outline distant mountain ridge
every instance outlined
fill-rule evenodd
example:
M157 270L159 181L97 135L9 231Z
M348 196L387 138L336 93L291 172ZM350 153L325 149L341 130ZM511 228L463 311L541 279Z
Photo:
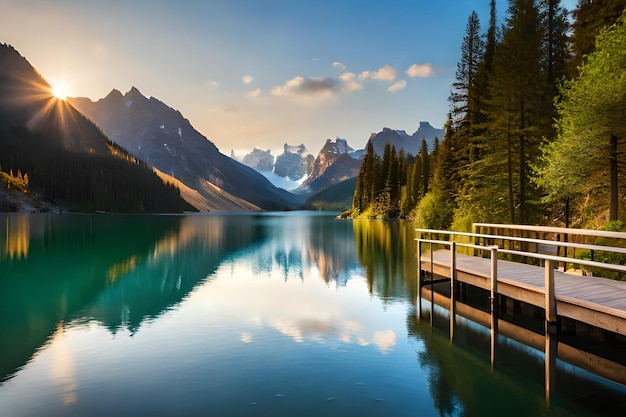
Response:
M394 130L386 127L380 132L376 133L372 133L369 140L372 144L376 153L381 156L383 155L385 146L387 142L391 143L395 148L398 153L402 148L408 156L409 153L414 156L419 153L423 139L425 139L428 146L429 151L432 151L435 138L441 141L445 132L444 129L440 129L434 128L429 122L421 121L418 128L412 135L408 135L405 130Z
M252 151L241 158L241 162L245 165L258 171L276 186L291 191L297 189L311 172L313 167L314 157L303 144L299 145L290 145L285 143L281 154L274 156L270 150L263 150L255 147ZM236 158L233 152L231 157Z
M227 197L228 203L222 201L216 205L224 210L249 210L251 205L240 204L236 201L243 200L264 209L277 210L298 208L302 199L276 187L256 171L222 154L214 144L193 128L189 121L183 117L181 113L153 97L147 98L137 88L133 87L125 95L114 89L104 98L94 102L87 98L71 98L70 102L96 123L110 136L112 140L125 148L133 155L143 160L149 165L178 180L210 201L228 194L235 198Z

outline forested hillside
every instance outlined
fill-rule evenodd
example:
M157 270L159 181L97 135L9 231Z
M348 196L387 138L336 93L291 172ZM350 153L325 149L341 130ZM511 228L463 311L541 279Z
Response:
M449 97L450 107L444 138L431 149L424 147L416 156L399 154L392 148L386 149L382 160L368 148L357 180L352 209L344 215L353 217L414 218L424 227L467 230L473 222L552 224L595 228L598 222L626 219L623 194L626 189L620 180L623 167L621 160L626 134L626 0L580 1L570 17L559 0L509 0L503 26L499 27L496 12L496 1L492 0L488 23L484 31L476 12L469 15L456 73Z
M149 168L112 142L90 121L64 100L54 97L48 84L16 50L9 46L0 44L0 164L5 172L21 173L22 178L28 178L24 185L42 193L45 199L71 210L82 211L145 212L179 212L192 209L181 197L177 188L166 184Z

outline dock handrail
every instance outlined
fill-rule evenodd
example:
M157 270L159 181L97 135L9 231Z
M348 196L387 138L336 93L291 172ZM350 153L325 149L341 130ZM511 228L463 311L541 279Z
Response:
M485 239L518 242L523 243L530 243L538 245L550 245L558 247L567 247L575 249L586 249L591 251L607 252L626 254L626 248L612 246L584 244L546 240L540 239L488 234L429 229L416 228L415 231L424 234L436 234L449 236L452 241L454 236L461 236L468 237L474 240L480 238ZM621 273L626 273L626 265L608 263L599 261L583 259L567 256L561 256L550 254L499 247L497 252L507 254L527 257L537 259L544 262L548 260L568 264L598 268ZM616 233L618 233L626 239L626 233L614 232L605 232L616 238ZM441 244L448 240L440 240L436 243ZM488 245L477 245L485 248ZM548 228L552 230L557 228Z
M520 230L536 232L553 233L569 235L584 236L601 237L622 239L626 239L626 232L619 232L596 230L586 229L564 228L560 227L527 225L507 224L475 223L474 224L474 228L484 228L482 227L501 229Z
M416 232L438 234L446 235L446 234L460 236L498 240L505 240L530 243L542 244L552 246L573 248L574 249L585 249L599 251L621 253L626 254L626 248L613 246L586 244L549 240L501 235L496 235L477 233L450 231L445 231L430 229L423 229L417 228ZM624 237L626 240L626 232Z

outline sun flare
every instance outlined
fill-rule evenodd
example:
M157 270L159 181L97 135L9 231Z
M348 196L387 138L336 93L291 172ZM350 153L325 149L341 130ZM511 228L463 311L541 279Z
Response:
M61 100L66 100L67 98L67 93L66 86L63 84L57 84L52 86L52 94L57 98Z

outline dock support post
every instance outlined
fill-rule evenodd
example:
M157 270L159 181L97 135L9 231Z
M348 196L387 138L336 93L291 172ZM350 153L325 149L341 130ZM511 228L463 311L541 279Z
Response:
M555 294L554 271L552 261L549 259L545 259L545 310L546 332L555 333L556 329L557 315Z
M450 280L451 284L450 291L450 310L449 308L450 316L450 341L453 341L454 336L455 324L455 293L457 280L456 257L456 243L451 241L450 248Z
M434 265L434 258L433 245L431 241L430 246L430 282L431 280L430 287L431 291L430 314L430 325L432 326L434 323Z
M551 395L554 390L556 371L556 362L558 347L558 342L557 337L549 332L546 332L545 357L545 399L546 405L549 409L551 405Z
M422 254L421 245L421 239L416 239L417 243L417 288L416 305L416 309L417 319L421 321L422 315L421 291L422 285L422 270L421 265L422 267L421 258Z
M491 369L492 373L494 371L495 361L496 339L498 323L498 318L497 311L498 313L497 298L498 294L497 285L497 246L491 246L490 251L491 268L490 275L491 280L490 297L490 320L491 318L490 327L491 344L490 347Z

